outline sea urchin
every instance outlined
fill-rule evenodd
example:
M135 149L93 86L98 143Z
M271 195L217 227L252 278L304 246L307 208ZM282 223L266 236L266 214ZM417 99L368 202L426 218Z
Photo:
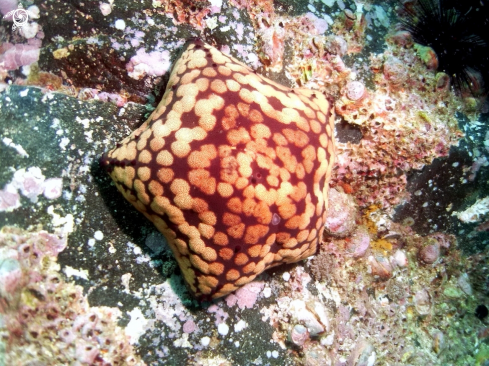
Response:
M415 42L432 48L438 57L439 69L450 75L452 83L458 90L469 89L473 93L479 92L488 76L486 68L488 56L488 48L487 43L481 34L481 26L477 20L481 18L476 13L480 14L487 11L483 4L481 9L470 8L467 12L463 13L457 8L453 6L446 0L417 0L402 2L402 14L400 21L403 29L410 32Z

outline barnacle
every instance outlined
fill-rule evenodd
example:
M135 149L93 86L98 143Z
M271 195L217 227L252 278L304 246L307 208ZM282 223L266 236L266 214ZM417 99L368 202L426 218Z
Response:
M368 93L363 83L356 81L350 81L343 87L341 95L335 102L335 110L337 114L342 116L347 122L359 125L363 125L369 121L371 116L371 101Z
M247 66L200 41L191 41L174 66L162 101L146 122L101 159L120 192L165 235L191 291L200 299L219 298L249 282L266 269L280 264L299 261L315 253L323 230L328 183L334 161L333 110L323 94L304 89L290 89L256 74Z

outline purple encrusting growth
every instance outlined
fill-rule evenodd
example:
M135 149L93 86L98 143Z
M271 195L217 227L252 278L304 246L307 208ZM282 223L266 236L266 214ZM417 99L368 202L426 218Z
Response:
M15 171L12 180L3 187L0 191L0 211L11 211L21 206L20 197L19 192L33 203L37 202L41 193L46 198L50 200L56 199L60 197L62 193L62 187L63 183L61 178L47 178L46 180L39 167L30 167L26 170L25 168ZM18 150L26 154L21 147L16 146Z

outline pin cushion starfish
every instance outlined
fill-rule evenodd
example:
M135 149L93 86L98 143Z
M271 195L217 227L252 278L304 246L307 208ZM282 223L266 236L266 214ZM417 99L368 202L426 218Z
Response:
M230 293L252 280L266 269L284 263L296 262L315 254L322 234L327 200L328 183L334 161L333 110L324 95L309 90L288 88L259 75L241 62L198 40L189 42L174 66L162 101L144 124L102 157L101 162L125 198L150 220L167 239L190 290L198 299L215 299Z

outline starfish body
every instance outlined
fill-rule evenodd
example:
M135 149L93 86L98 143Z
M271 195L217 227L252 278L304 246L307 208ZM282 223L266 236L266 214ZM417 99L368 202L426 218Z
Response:
M290 89L259 75L237 60L200 41L190 41L174 66L162 101L144 124L102 157L101 161L123 196L151 221L165 235L191 291L199 299L213 299L226 295L252 280L266 269L284 263L296 262L316 253L325 220L328 184L334 161L333 110L323 94L304 89Z

